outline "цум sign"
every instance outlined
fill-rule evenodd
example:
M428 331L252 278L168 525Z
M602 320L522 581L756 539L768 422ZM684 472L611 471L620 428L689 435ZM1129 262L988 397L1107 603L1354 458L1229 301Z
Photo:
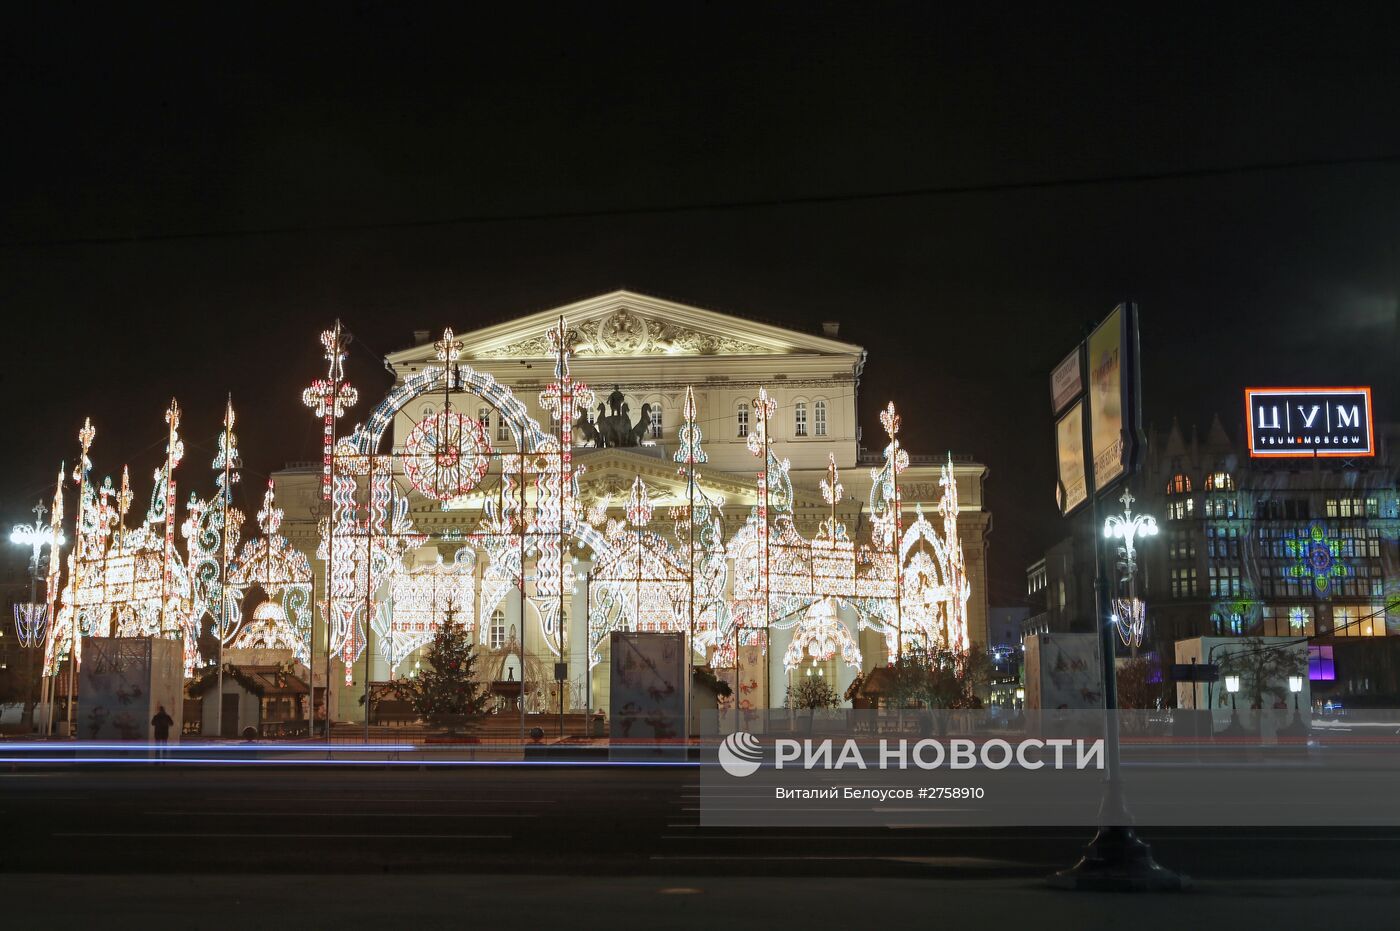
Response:
M1247 388L1245 392L1250 457L1361 457L1374 455L1370 387L1339 387L1335 388Z

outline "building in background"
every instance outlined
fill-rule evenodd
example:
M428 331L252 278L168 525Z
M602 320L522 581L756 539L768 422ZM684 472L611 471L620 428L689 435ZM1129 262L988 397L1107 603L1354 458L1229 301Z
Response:
M1375 456L1296 458L1250 458L1243 424L1231 434L1217 415L1202 438L1194 428L1186 434L1175 421L1165 434L1151 432L1143 470L1133 481L1134 509L1158 518L1159 534L1138 546L1138 589L1147 606L1146 650L1171 658L1174 642L1198 637L1286 637L1307 640L1310 690L1316 699L1365 704L1400 695L1400 426L1389 424L1375 428ZM1028 633L1093 631L1093 565L1085 520L1076 520L1077 536L1063 540L1027 570Z

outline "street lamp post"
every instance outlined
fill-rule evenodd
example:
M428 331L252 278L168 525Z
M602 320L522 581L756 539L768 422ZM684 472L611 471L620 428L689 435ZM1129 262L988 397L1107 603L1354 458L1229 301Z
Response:
M1240 675L1225 675L1225 681L1226 689L1230 696L1232 712L1230 723L1223 733L1230 735L1237 735L1243 730L1238 718L1236 697L1240 687Z
M1155 517L1143 514L1134 515L1131 507L1134 497L1126 487L1119 499L1124 507L1122 515L1110 515L1104 520L1104 538L1122 540L1123 544L1120 548L1121 564L1128 587L1128 599L1117 599L1113 615L1120 637L1131 649L1134 656L1142 643L1145 624L1145 609L1137 600L1135 587L1136 555L1135 542L1139 539L1154 536L1159 532Z
M42 632L49 620L46 616L47 606L41 608L36 602L42 550L46 547L62 546L65 540L60 530L56 535L52 526L43 520L47 510L42 501L33 508L36 519L32 525L19 524L14 527L11 534L11 543L28 546L32 549L30 561L31 585L29 601L24 607L25 618L22 624L18 608L16 614L17 634L26 652L25 700L22 723L32 723L33 718L32 689L33 655L35 648L43 642Z

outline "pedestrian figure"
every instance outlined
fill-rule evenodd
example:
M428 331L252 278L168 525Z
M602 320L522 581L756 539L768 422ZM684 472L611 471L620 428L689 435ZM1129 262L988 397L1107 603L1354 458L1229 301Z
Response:
M158 758L165 758L166 752L165 748L168 744L169 732L174 723L173 719L166 711L163 705L158 705L157 714L150 720L153 731L154 743L159 747Z

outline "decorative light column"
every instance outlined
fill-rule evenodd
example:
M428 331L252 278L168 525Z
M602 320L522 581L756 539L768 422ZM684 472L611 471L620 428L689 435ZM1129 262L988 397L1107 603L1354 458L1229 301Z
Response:
M18 545L25 545L31 548L30 570L31 576L31 589L28 603L14 605L16 632L21 645L26 651L26 682L23 714L25 722L32 722L33 709L30 700L32 696L33 652L44 643L49 615L48 607L36 601L42 550L47 546L56 551L65 541L56 524L44 522L45 506L41 501L33 510L37 518L32 525L18 525L13 528L10 541Z
M1135 574L1137 568L1135 543L1137 539L1155 536L1158 532L1157 522L1153 516L1132 513L1131 505L1135 498L1126 487L1119 499L1125 507L1122 515L1110 515L1105 519L1104 538L1123 540L1120 550L1120 565L1124 573L1123 580L1128 584L1128 597L1114 599L1112 620L1123 643L1131 648L1134 656L1142 643L1145 627L1145 605L1136 597Z
M321 338L328 366L326 379L316 379L303 391L302 400L323 422L323 457L321 486L323 501L331 502L325 522L321 527L326 567L324 594L324 615L326 627L326 682L323 703L326 720L326 739L329 744L331 736L330 684L331 680L331 621L333 610L333 574L335 526L340 517L332 497L335 451L335 421L358 401L358 392L345 378L343 365L350 338L337 318L332 329L323 331ZM311 670L314 657L314 619L308 645L308 670L311 681L311 728L314 732L314 674Z

